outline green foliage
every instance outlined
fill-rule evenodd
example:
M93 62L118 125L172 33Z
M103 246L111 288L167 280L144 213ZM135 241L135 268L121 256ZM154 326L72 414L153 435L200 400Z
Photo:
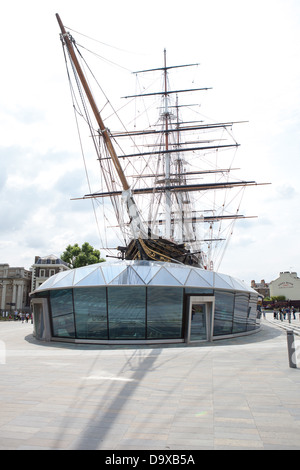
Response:
M61 259L67 263L68 263L71 268L76 268L106 261L104 260L106 259L100 258L100 251L95 249L87 242L84 242L81 249L77 243L74 245L68 245L65 250L61 256Z
M286 299L286 297L282 295L278 296L272 296L271 299L273 301L285 301Z

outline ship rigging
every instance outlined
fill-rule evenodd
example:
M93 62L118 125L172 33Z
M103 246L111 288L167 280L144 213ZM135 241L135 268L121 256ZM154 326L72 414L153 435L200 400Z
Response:
M216 247L226 247L235 222L246 217L239 213L241 198L246 187L257 185L256 181L247 181L231 177L235 170L232 157L227 167L223 161L220 165L221 156L231 151L235 153L239 145L232 137L231 130L234 125L242 122L205 122L201 119L192 119L183 117L184 106L179 101L179 95L206 92L210 87L181 88L174 90L169 85L169 73L182 68L193 67L198 64L168 65L166 50L164 50L163 66L139 71L134 75L162 74L162 90L145 91L123 97L128 101L139 100L144 102L154 99L158 110L158 119L153 124L139 128L132 128L112 131L101 115L84 70L88 69L75 39L65 28L57 13L70 84L72 80L72 96L77 109L80 103L80 112L88 126L100 167L102 178L101 189L86 194L80 199L109 200L113 209L117 227L121 235L121 241L116 248L121 258L128 260L150 260L181 263L206 269L216 269L214 255L220 255ZM229 190L238 191L234 197L229 197ZM237 203L237 208L232 212L232 202ZM108 226L115 225L110 218ZM79 94L75 99L75 88ZM185 107L191 110L191 104Z

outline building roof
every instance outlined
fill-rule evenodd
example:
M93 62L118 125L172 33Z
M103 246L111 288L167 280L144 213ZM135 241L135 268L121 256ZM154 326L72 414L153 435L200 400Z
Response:
M52 276L36 289L36 292L52 289L58 289L74 287L110 286L117 285L161 286L194 287L212 289L214 288L219 289L250 292L257 294L255 290L248 286L242 281L236 279L230 276L194 267L179 264L149 261L120 261L109 263L105 262L65 271Z

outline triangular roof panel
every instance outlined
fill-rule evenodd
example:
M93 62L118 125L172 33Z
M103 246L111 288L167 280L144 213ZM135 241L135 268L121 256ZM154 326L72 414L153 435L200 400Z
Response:
M199 275L197 271L192 269L188 278L185 284L187 286L206 287L212 287L205 279L205 278Z
M143 281L146 284L148 284L161 268L161 266L145 265L137 265L132 267L134 270L139 276Z
M188 266L174 265L176 266L167 266L166 269L183 285L185 285L187 279L190 273L190 269L191 270Z
M60 273L59 273L54 277L56 277L55 281L52 285L52 287L68 287L73 285L74 270L69 270L71 271L67 271Z
M232 285L225 281L222 275L217 275L219 274L215 273L215 288L221 288L228 289L232 289Z
M126 264L122 264L116 263L109 264L103 263L103 266L101 266L101 270L105 280L107 284L111 283L111 281L118 276L119 276L119 274L125 270L126 270Z
M76 285L77 286L101 286L106 285L106 283L104 277L100 268L98 268L94 270L89 274L79 281Z
M129 265L129 267L115 278L113 280L110 284L113 285L142 285L146 284L144 282L134 269L132 269Z
M163 267L160 270L152 279L148 284L151 285L159 285L164 286L162 285L175 286L182 286L182 285L175 277L171 275L169 271Z
M75 269L74 282L73 280L74 285L76 285L84 278L90 274L96 269L93 265L88 265L90 266L86 266L78 268Z

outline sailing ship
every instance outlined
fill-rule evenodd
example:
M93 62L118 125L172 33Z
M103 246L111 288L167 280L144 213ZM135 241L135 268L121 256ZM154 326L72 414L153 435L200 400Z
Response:
M86 66L80 48L71 34L64 26L58 14L55 14L61 30L60 35L67 64L69 77L73 73L72 97L76 86L79 98L75 106L81 106L80 114L87 123L101 169L102 189L85 194L80 198L101 201L104 208L109 200L114 213L121 242L115 247L117 251L116 257L127 260L150 260L183 264L216 271L214 256L220 257L220 247L226 248L235 221L246 217L239 212L243 191L246 187L256 185L256 181L247 181L232 177L234 172L232 156L228 167L221 163L224 154L235 153L239 145L231 135L232 127L240 122L207 122L197 116L193 118L184 118L184 109L191 111L193 104L183 105L179 97L205 92L208 88L172 89L169 82L169 74L198 64L168 65L165 49L162 67L145 69L134 73L138 76L156 73L162 75L162 90L145 91L124 97L127 101L138 100L148 103L154 99L158 116L154 123L148 123L138 130L136 125L132 128L122 125L122 130L111 130L99 109L85 72ZM239 197L235 211L231 211L232 201L236 202ZM227 195L237 189L235 199Z

